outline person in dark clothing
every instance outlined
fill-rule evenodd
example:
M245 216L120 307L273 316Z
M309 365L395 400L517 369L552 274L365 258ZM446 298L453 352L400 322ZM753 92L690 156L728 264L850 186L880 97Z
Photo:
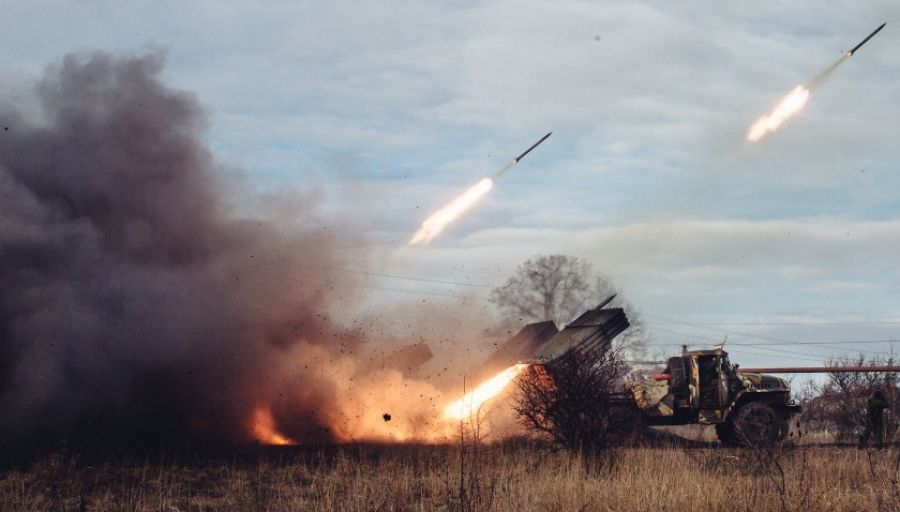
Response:
M890 407L885 395L881 390L877 390L867 399L867 410L866 425L860 440L860 447L867 447L870 437L874 434L876 438L879 448L883 448L884 440L884 410Z

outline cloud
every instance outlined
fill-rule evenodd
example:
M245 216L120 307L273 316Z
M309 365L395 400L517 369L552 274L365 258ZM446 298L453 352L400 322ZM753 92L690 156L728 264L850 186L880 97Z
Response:
M659 4L493 0L458 3L395 2L339 8L326 3L286 3L259 8L218 3L68 6L19 3L0 22L5 38L0 57L8 71L0 77L0 92L38 74L43 65L74 49L99 48L130 52L149 44L168 48L167 82L195 93L210 116L209 144L225 163L242 168L259 188L318 188L329 211L343 211L342 221L358 225L377 246L378 264L401 273L496 283L517 263L536 253L573 253L592 260L656 309L687 310L673 296L694 301L692 310L794 313L793 307L840 312L849 298L857 309L900 307L883 289L814 294L815 286L835 282L885 283L896 290L897 223L900 147L895 142L900 101L892 27L900 12L897 2L823 4L809 0L787 4L709 6L702 2ZM491 171L550 129L555 135L498 185L488 198L434 244L420 251L396 251L429 212ZM806 109L779 132L752 147L742 142L748 125L797 84L811 78L882 21L889 26L816 91ZM704 298L733 291L740 299L711 301Z
M900 248L900 220L880 221L855 221L824 218L810 219L755 221L731 220L707 221L695 220L644 222L582 230L574 233L562 233L551 229L539 230L488 229L472 234L466 242L479 246L516 246L540 239L542 245L563 247L588 254L616 249L604 259L614 262L621 269L633 268L643 272L650 266L683 267L721 266L748 269L764 267L782 267L792 270L799 266L833 271L851 269L853 265L892 265Z
M900 285L895 266L900 244L900 221L858 221L828 218L760 221L726 220L707 221L687 220L663 220L584 229L481 229L450 243L437 242L426 248L393 252L383 261L390 272L497 285L513 272L515 265L535 254L562 253L581 257L614 279L640 308L653 312L682 311L687 315L728 315L805 314L828 317L828 311L869 316L886 315L900 306L894 292Z

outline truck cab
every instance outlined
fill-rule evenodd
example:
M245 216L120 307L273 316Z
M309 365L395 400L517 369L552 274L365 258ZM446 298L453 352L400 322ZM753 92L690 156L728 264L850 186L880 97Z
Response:
M731 364L727 352L721 349L690 351L669 359L664 373L630 384L629 388L647 423L653 425L715 424L717 433L722 441L731 444L768 444L786 437L789 417L800 409L791 402L789 387L783 379L767 375L741 373L736 365Z

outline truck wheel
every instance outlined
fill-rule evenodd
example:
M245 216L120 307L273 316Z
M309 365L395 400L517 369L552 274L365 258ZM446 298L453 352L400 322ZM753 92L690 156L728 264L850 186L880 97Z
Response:
M782 440L785 436L786 432L784 419L766 402L755 401L747 403L734 413L732 420L733 430L732 436L738 443L756 448L769 447Z
M729 420L725 422L715 425L715 430L718 438L723 445L731 446L740 444L736 439L732 422Z

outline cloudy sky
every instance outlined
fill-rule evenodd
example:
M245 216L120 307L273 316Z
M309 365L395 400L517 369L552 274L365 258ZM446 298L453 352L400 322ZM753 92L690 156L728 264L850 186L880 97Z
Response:
M0 19L0 99L28 103L32 82L67 53L101 50L127 55L162 50L167 53L166 83L195 94L210 116L207 142L225 171L242 175L246 195L273 190L317 191L332 222L352 225L371 247L367 272L371 303L422 300L484 304L490 286L500 284L521 261L535 254L562 253L583 258L614 279L642 312L661 351L681 343L709 344L728 334L734 358L745 364L815 364L829 355L882 352L895 345L870 341L900 339L900 57L900 5L896 2L772 2L721 6L704 2L653 3L510 0L454 2L271 2L264 7L248 2L5 2ZM505 177L482 203L430 245L403 248L426 214L504 164L549 130L554 135ZM888 27L814 90L807 108L780 131L753 145L744 141L747 127L792 88L813 78L884 21Z

